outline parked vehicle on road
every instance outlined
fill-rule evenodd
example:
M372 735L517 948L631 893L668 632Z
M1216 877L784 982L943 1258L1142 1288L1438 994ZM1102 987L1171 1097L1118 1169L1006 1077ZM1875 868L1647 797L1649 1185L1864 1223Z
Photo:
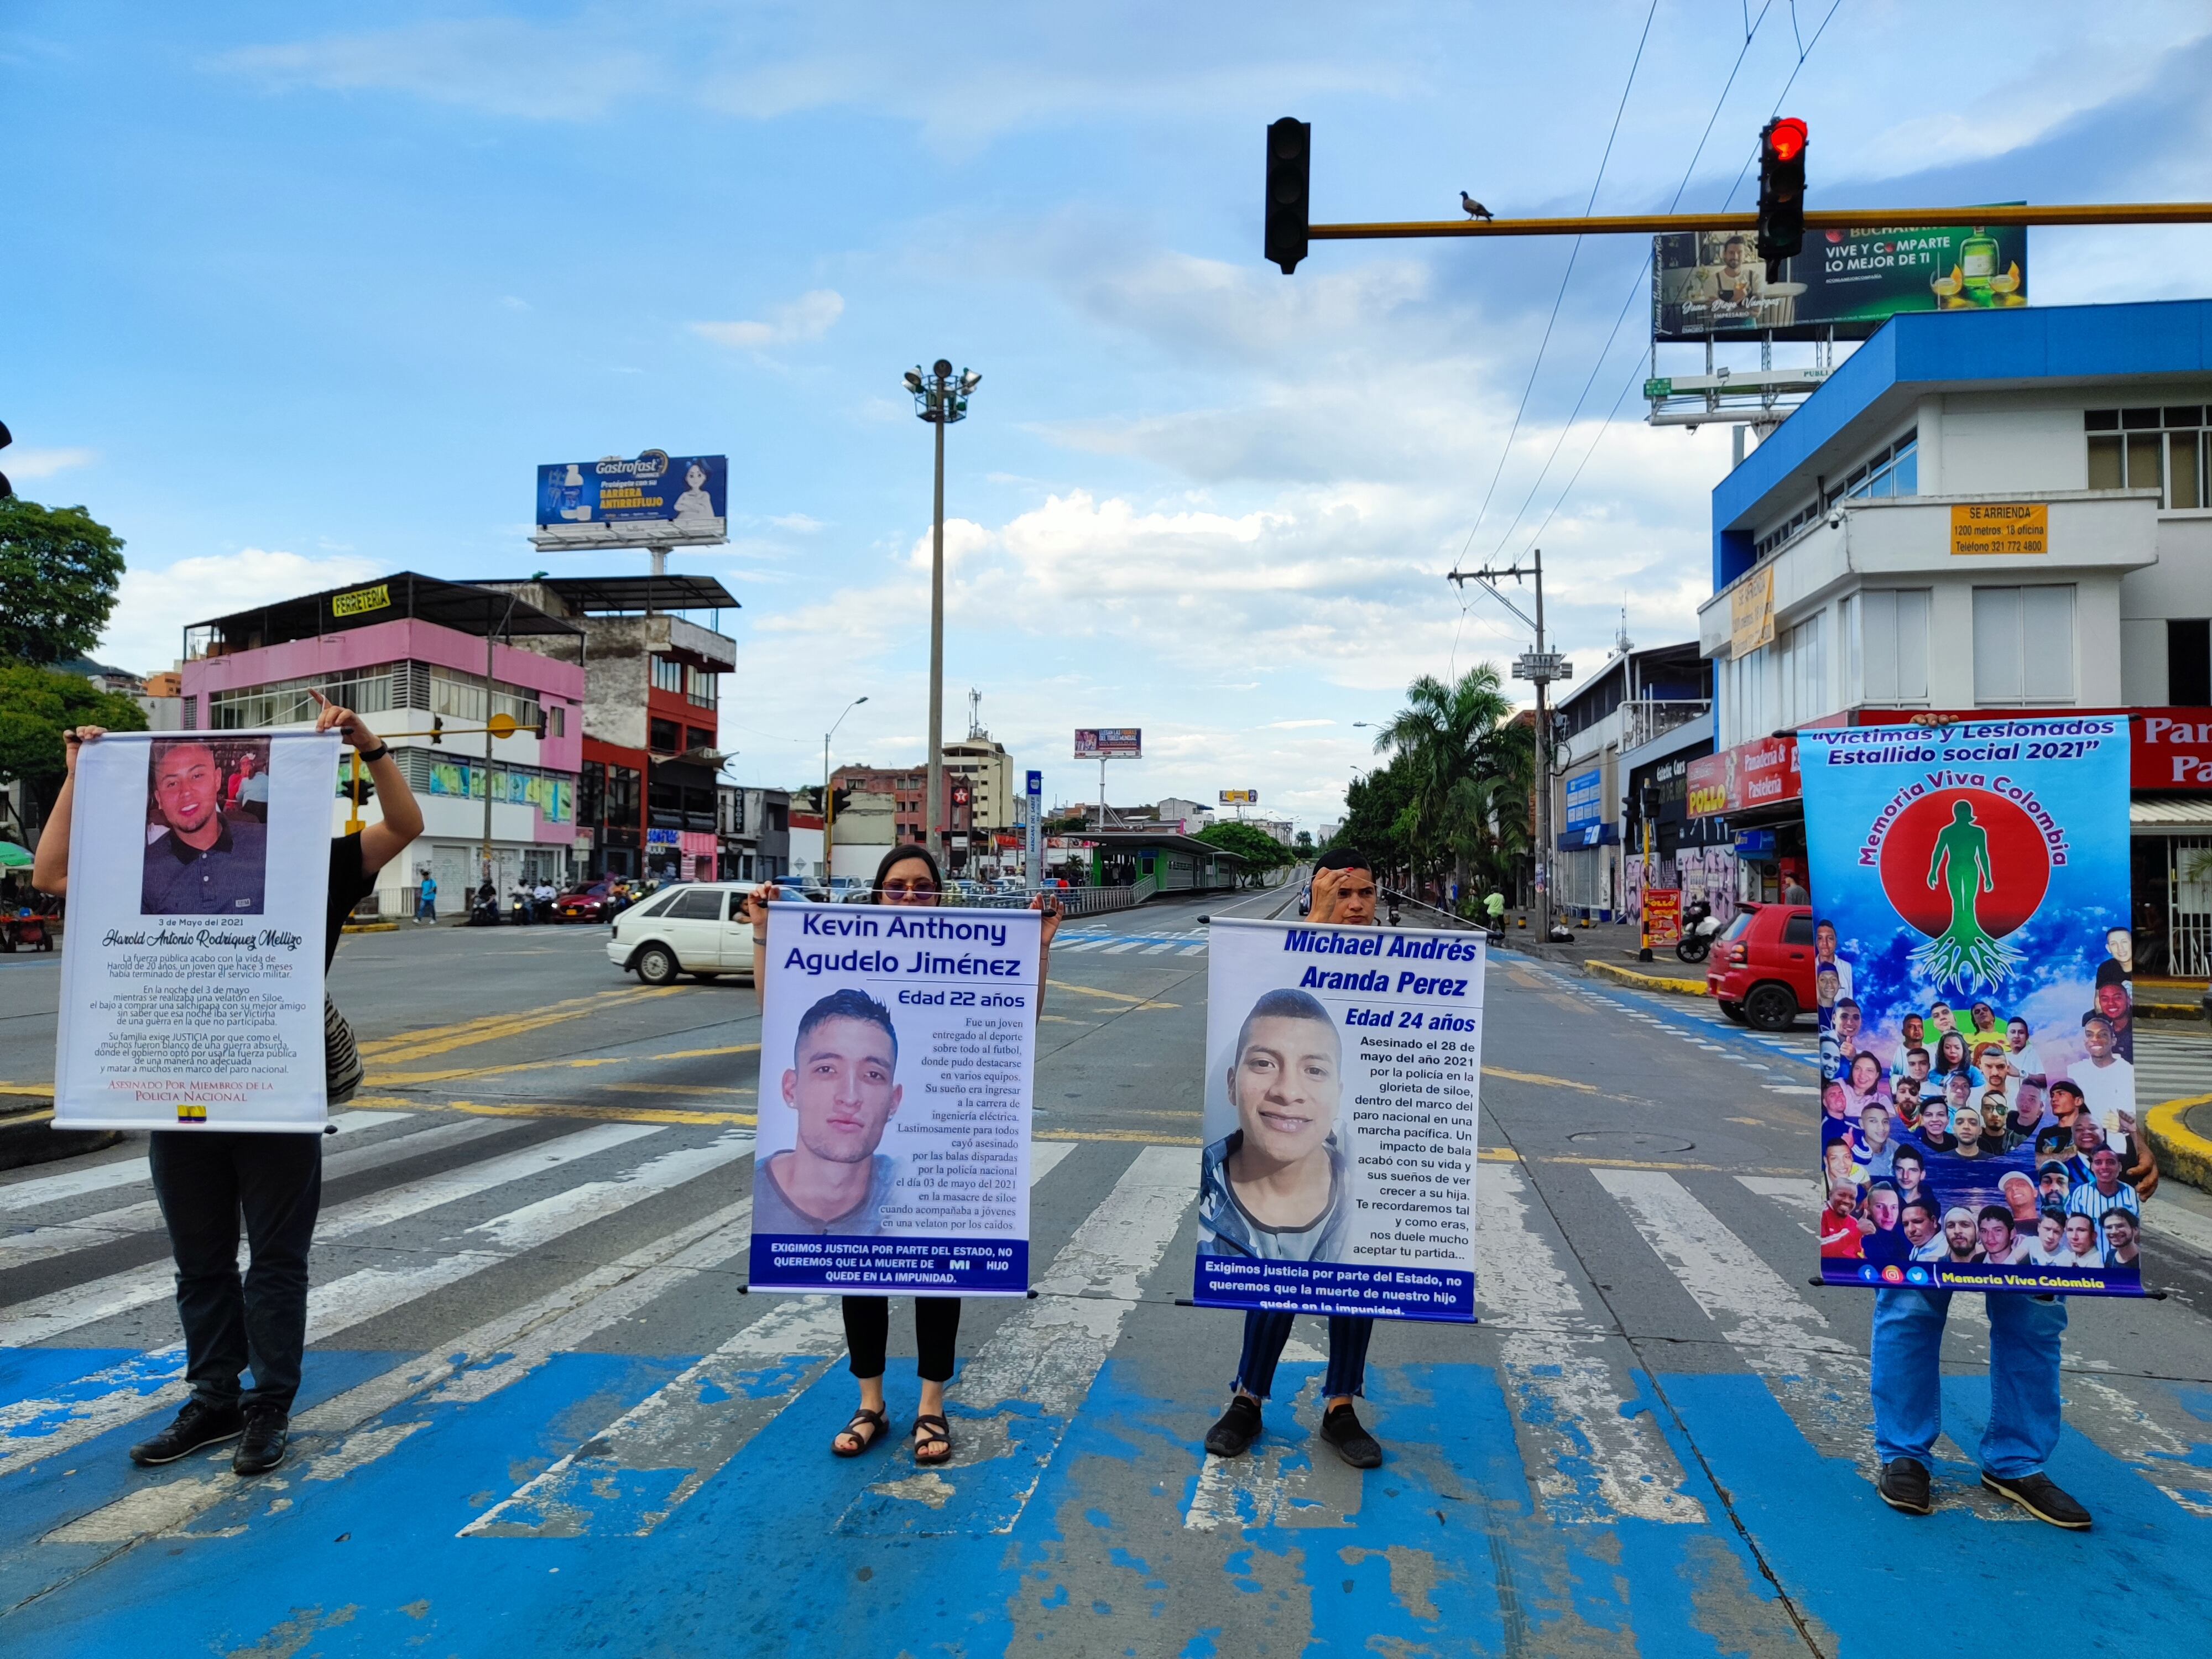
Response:
M611 927L606 948L609 960L623 971L634 971L647 985L667 986L684 973L709 982L725 973L750 978L753 945L751 928L740 912L741 900L763 884L754 882L686 883L667 889L619 916Z
M1722 923L1705 902L1701 899L1692 902L1683 914L1680 937L1674 948L1679 960L1692 963L1705 961L1722 930Z
M604 921L611 920L621 908L612 878L605 878L590 885L561 893L554 902L554 914L559 921Z
M1769 1032L1783 1030L1816 1006L1814 916L1810 907L1775 904L1747 905L1714 945L1707 977L1708 989L1725 1017Z

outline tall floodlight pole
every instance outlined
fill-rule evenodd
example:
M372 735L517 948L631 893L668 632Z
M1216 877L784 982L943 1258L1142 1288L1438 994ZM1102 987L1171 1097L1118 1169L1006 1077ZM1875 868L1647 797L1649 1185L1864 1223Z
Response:
M925 817L927 846L942 869L945 861L942 738L945 550L945 428L965 417L969 396L980 381L980 374L963 368L956 377L949 360L939 358L927 374L918 366L903 375L904 384L915 399L917 416L935 426L935 453L928 731Z
M823 846L822 866L822 884L826 893L834 876L834 795L831 787L830 751L835 732L852 710L870 700L863 695L848 705L825 733L822 805Z
M1551 682L1572 678L1572 665L1549 650L1545 629L1540 549L1532 550L1530 567L1486 567L1475 571L1448 573L1447 579L1457 586L1473 580L1535 631L1534 649L1513 662L1512 678L1532 681L1535 687L1535 870L1539 936L1548 940L1552 933L1553 899L1550 878L1556 866L1553 855L1549 786L1551 736L1547 689ZM1534 592L1534 617L1503 593L1496 583L1509 577L1517 582L1525 576L1533 579Z

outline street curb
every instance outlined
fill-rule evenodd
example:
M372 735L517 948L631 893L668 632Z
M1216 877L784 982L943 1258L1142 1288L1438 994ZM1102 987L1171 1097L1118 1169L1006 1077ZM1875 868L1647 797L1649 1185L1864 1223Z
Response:
M2170 1022L2201 1023L2203 1018L2203 1010L2191 1004L2157 1003L2137 1001L2133 1006L2133 1015L2138 1018L2164 1023Z
M100 1150L119 1143L124 1137L118 1130L55 1131L51 1127L53 1112L50 1099L29 1109L0 1112L0 1170L39 1164Z
M1640 973L1613 963L1598 961L1585 961L1580 964L1583 974L1597 973L1638 988L1678 995L1704 997L1710 995L1709 988L1701 982Z
M2152 1108L2144 1119L2142 1127L2158 1158L2160 1173L2207 1191L2212 1191L2212 1142L2191 1131L2183 1121L2183 1113L2191 1108L2212 1103L2212 1093L2165 1102Z
M395 921L388 922L379 921L374 923L347 924L342 927L341 933L346 934L387 933L399 930L400 924Z

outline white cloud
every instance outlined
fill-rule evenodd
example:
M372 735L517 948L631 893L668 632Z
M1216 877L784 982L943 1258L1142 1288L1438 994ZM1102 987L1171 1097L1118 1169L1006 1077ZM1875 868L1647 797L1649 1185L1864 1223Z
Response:
M1334 726L1338 723L1334 720L1322 718L1279 720L1267 723L1262 729L1272 730L1294 730L1308 728Z
M119 586L117 605L94 655L99 659L142 673L166 669L179 656L184 627L274 599L310 592L376 575L383 567L359 556L307 557L297 553L248 548L229 554L189 557L160 570L128 567Z
M771 517L768 522L776 526L795 533L811 534L818 532L823 526L823 521L813 518L803 513L793 513Z
M690 326L694 332L717 343L754 349L821 338L837 321L844 310L844 300L836 291L826 289L809 291L796 301L770 308L767 320L693 322Z
M219 56L215 65L276 88L307 87L336 92L390 91L497 115L542 120L592 120L631 97L665 87L662 71L650 57L594 28L551 30L507 17L429 21L388 30L330 36L317 40L241 48Z
M66 470L89 465L98 459L96 451L83 447L55 447L52 448L13 448L0 455L0 471L16 481L46 478Z
M527 301L515 295L509 295L501 296L499 303L502 307L517 312L529 312L533 308Z

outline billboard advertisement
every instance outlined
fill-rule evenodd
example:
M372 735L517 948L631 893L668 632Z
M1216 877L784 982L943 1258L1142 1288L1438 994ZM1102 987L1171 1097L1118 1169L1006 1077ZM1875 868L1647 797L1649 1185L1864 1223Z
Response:
M1807 731L1800 735L1812 891L1818 896L1814 946L1821 1042L1819 1271L1827 1284L2051 1294L2142 1295L2141 1202L2133 1181L2148 1177L2136 1103L2130 895L2127 718L2069 715L2063 718L1971 720L1939 728L1893 726Z
M1563 828L1569 830L1580 829L1601 821L1603 815L1601 769L1594 766L1566 777L1564 786L1565 812Z
M1079 728L1074 734L1074 759L1141 759L1141 732L1139 728Z
M1225 789L1218 792L1220 805L1259 805L1259 797L1255 789Z
M1653 339L1683 343L1714 337L1772 335L1783 339L1865 338L1891 316L1922 311L2014 308L2027 301L2027 237L2022 227L1868 228L1808 231L1802 252L1784 264L1781 280L1770 284L1750 232L1681 232L1656 236L1653 247Z
M580 542L609 545L665 545L720 544L727 538L727 460L724 456L674 456L650 448L631 459L610 457L595 461L540 465L538 470L536 524L539 545Z

